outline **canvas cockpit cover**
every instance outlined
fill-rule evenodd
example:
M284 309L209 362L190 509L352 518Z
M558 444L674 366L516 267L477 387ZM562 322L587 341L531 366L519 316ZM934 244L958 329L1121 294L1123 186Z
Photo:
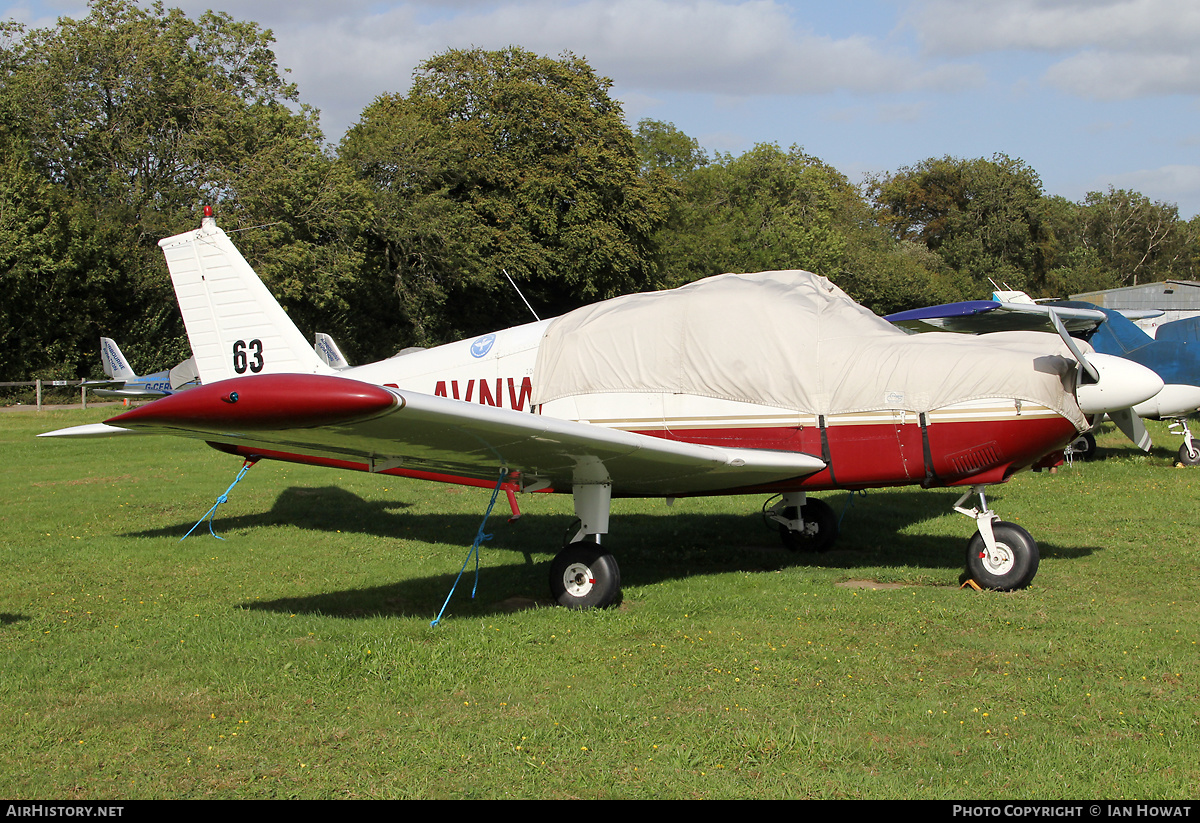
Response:
M539 404L577 395L618 392L689 394L758 404L821 415L894 409L921 413L972 399L1004 398L1046 405L1086 429L1087 424L1073 396L1076 364L1058 336L1032 332L999 333L980 337L944 333L909 335L858 304L825 277L798 270L718 275L672 290L619 297L570 312L550 323L539 351L533 382L533 403Z

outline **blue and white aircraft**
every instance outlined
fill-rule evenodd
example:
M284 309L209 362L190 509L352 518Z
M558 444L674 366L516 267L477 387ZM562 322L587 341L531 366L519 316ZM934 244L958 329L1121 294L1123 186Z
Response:
M109 380L85 381L83 385L91 390L96 396L126 399L158 399L200 385L200 379L193 359L189 358L171 369L140 377L132 368L116 343L110 338L100 337L100 350L103 369Z
M981 333L1002 330L1046 328L1056 316L1074 336L1087 341L1096 352L1130 360L1151 369L1162 378L1164 386L1155 396L1132 407L1131 413L1140 419L1168 420L1172 431L1184 437L1177 458L1182 465L1200 465L1200 446L1193 440L1186 418L1200 410L1200 318L1187 318L1160 325L1154 338L1144 331L1127 314L1083 302L1059 300L1034 301L1023 292L996 291L991 300L965 301L892 314L885 319L910 331L942 331ZM1110 413L1109 417L1140 447L1148 451L1152 442L1138 421ZM1086 457L1095 451L1095 439L1087 432L1072 447ZM1138 316L1151 316L1161 313L1149 312Z

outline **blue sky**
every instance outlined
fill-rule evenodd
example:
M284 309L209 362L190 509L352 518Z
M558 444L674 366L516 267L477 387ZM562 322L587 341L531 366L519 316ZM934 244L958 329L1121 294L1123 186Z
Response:
M165 3L195 14L212 7L273 30L280 65L289 69L304 101L320 109L327 138L335 143L377 94L405 91L419 61L450 48L519 46L551 56L570 50L613 81L612 91L632 125L644 116L673 123L708 150L739 154L758 143L796 144L858 181L867 173L890 172L934 156L989 157L998 152L1022 159L1040 174L1046 193L1079 201L1089 192L1124 187L1179 206L1185 219L1200 213L1200 26L1200 3L1190 0L558 0L446 0L435 2L380 0L179 0ZM15 3L0 0L4 17L37 26L50 25L58 15L85 16L86 4L67 0Z

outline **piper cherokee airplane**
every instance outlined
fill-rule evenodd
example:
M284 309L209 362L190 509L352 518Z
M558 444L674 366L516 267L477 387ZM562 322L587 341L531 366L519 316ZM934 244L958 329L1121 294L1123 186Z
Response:
M990 301L971 301L942 305L889 315L886 319L911 331L947 331L982 333L1000 329L1048 329L1052 312L1063 320L1071 334L1088 341L1096 352L1136 362L1155 372L1165 384L1160 392L1127 410L1108 414L1134 443L1148 451L1152 443L1139 419L1167 420L1184 439L1177 458L1184 465L1200 465L1200 452L1187 425L1187 416L1200 409L1200 318L1186 318L1161 325L1153 338L1124 313L1077 301L1049 300L1036 302L1020 291L998 291ZM1089 431L1080 436L1076 450L1089 458L1095 451L1095 439ZM1161 313L1142 312L1143 317Z
M172 369L140 377L129 365L117 344L110 338L100 337L100 348L102 367L109 380L84 381L83 385L91 390L96 396L132 399L156 399L190 388L198 384L199 379L193 359L185 360Z
M826 278L800 271L719 275L669 291L621 296L565 315L336 372L319 358L207 210L200 229L160 240L204 386L116 415L105 423L50 432L53 436L158 433L196 438L247 460L266 458L515 491L571 493L579 527L550 564L550 587L558 603L574 608L605 607L620 599L619 567L606 546L612 497L765 494L779 497L765 512L789 548L826 549L837 537L837 518L828 504L808 497L811 491L905 485L964 488L954 509L976 521L967 552L968 574L984 588L1011 590L1028 586L1039 565L1038 545L1025 529L1000 520L988 507L984 489L1030 467L1046 464L1098 414L1132 405L1156 393L1162 384L1149 370L1119 359L1085 353L1046 333L1015 333L984 339L958 335L908 335L854 302Z

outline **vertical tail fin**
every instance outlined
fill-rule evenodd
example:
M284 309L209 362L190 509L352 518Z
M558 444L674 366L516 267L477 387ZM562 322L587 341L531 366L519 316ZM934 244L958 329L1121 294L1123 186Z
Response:
M129 365L116 343L111 338L100 337L100 351L103 371L109 377L115 380L134 380L139 377Z
M314 348L320 359L332 368L340 371L350 367L350 365L333 338L327 334L319 332L315 336Z
M225 233L217 227L212 217L205 217L200 229L164 239L159 244L164 252L200 378L204 384L244 375L274 373L334 373L332 369L321 360Z
M1123 356L1127 356L1140 349L1153 343L1154 339L1132 321L1115 311L1103 309L1107 317L1106 322L1100 325L1089 340L1097 351Z

